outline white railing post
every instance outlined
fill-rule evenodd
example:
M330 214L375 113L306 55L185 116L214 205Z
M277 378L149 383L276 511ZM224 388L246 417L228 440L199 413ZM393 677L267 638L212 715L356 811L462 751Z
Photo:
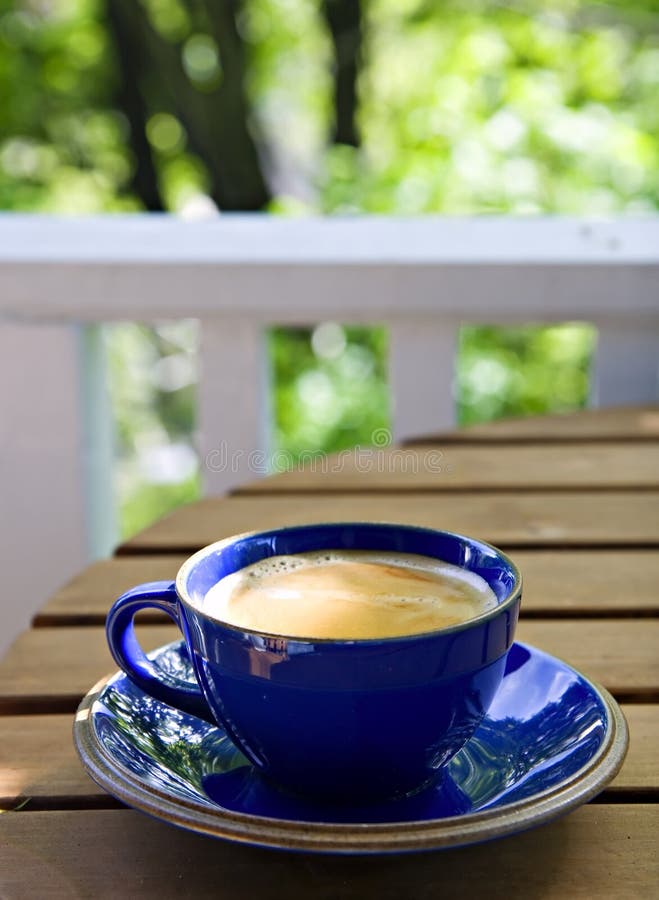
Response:
M620 321L598 322L598 337L591 382L590 404L597 407L652 404L659 400L659 328L656 322L640 323Z
M79 402L82 449L81 455L87 547L89 559L96 559L110 555L118 540L118 513L114 487L114 416L110 398L105 328L101 324L79 326L77 331L78 341Z
M456 416L453 389L457 343L457 323L438 317L434 317L395 320L389 323L389 379L391 395L393 434L394 441L399 441L435 430L449 429L454 425Z
M103 361L97 328L88 334L77 325L1 322L0 327L0 501L3 531L0 543L0 567L3 573L3 593L1 603L0 656L14 635L27 626L34 612L60 584L72 576L94 556L108 553L111 548L112 526L112 492L109 447L105 445L112 424L101 398L104 394ZM92 413L88 422L84 424L85 412ZM94 435L95 424L101 430Z
M215 319L202 319L200 323L200 371L198 403L199 448L203 486L206 493L222 493L261 474L267 474L270 445L270 412L268 358L263 325L258 321L241 318L222 317Z

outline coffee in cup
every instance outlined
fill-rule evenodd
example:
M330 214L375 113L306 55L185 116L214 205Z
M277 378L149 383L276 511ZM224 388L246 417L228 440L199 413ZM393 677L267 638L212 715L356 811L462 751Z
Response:
M485 579L473 572L438 559L411 553L365 550L332 549L289 555L277 555L259 561L224 577L205 594L202 607L204 613L233 626L269 634L303 638L346 640L398 637L434 631L472 619L496 607L497 598Z

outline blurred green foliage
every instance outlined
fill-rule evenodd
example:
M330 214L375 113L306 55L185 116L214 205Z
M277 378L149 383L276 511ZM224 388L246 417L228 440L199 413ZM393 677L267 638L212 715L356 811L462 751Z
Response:
M130 174L132 161L126 150L126 120L112 108L113 66L101 13L102 4L93 0L55 0L43 3L0 0L0 136L0 208L70 213L139 209L137 201L121 191Z
M656 0L561 0L492 2L488 0L368 0L364 5L366 24L358 108L363 147L326 146L332 112L328 39L317 0L245 0L238 22L248 55L247 85L254 111L267 138L271 157L285 170L273 209L291 211L414 213L553 212L596 213L655 210L659 188L659 5ZM106 28L106 4L97 0L0 0L0 204L2 208L87 212L138 208L127 188L134 163L127 137L128 122L115 103L118 62ZM170 209L181 209L192 193L202 191L207 179L179 120L164 109L150 116L147 132ZM154 29L167 41L180 43L184 69L199 91L221 77L221 62L212 35L195 33L185 4L179 0L134 0L144 8ZM296 196L287 194L289 182L299 189Z
M494 212L592 214L625 211L644 212L656 209L659 190L659 6L655 0L633 0L617 3L593 3L570 0L491 2L487 0L445 0L442 4L412 0L373 0L368 6L369 23L367 61L362 77L360 114L364 140L363 149L334 147L328 160L323 195L323 209L412 214L434 211L463 214Z
M363 0L364 34L358 110L361 147L332 144L331 44L318 0L247 0L240 6L239 32L247 51L247 88L253 115L266 142L273 213L418 214L646 213L657 210L659 194L659 4L656 0L506 0ZM116 102L120 73L103 0L0 0L0 209L78 213L138 210L141 205L131 188L136 163L127 120ZM116 325L108 333L118 438L118 486L123 505L122 530L127 535L200 489L193 450L196 325L185 322L158 326ZM374 430L389 425L385 332L326 323L314 330L274 329L268 338L274 381L275 444L293 459L304 450L327 451L369 441ZM547 327L465 327L461 334L456 385L459 421L464 424L496 417L578 408L586 402L594 333L590 325L571 324ZM185 213L208 209L209 175L179 117L170 109L149 109L145 132L166 208ZM180 52L181 65L194 88L202 93L215 90L225 75L214 35L196 25L185 0L136 0L160 38Z
M115 416L118 456L116 483L121 505L121 535L128 537L176 506L189 501L199 495L200 481L198 461L193 448L195 423L198 331L196 322L188 320L159 323L152 327L130 323L121 323L106 326L111 395Z
M270 329L269 348L275 391L274 398L275 446L280 452L274 462L290 460L291 465L300 454L316 451L331 452L369 442L374 431L389 427L389 403L386 367L387 334L383 328L344 327L334 322L325 322L313 330L280 328Z
M458 421L462 426L503 417L569 412L585 406L588 400L590 367L596 339L596 329L584 323L567 323L555 326L528 326L512 328L478 327L470 326L461 328L458 356L456 387Z

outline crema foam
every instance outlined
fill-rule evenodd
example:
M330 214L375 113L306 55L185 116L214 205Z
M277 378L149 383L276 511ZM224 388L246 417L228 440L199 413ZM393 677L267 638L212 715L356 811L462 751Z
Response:
M446 628L481 615L497 605L496 596L486 581L475 573L443 561L420 555L382 551L330 550L267 558L223 578L208 591L203 602L203 611L210 616L234 626L270 634L304 638L337 639L370 639L412 635Z

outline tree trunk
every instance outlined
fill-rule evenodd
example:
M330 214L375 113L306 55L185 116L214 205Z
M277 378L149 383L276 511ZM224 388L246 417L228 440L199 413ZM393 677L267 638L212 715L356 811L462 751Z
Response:
M190 150L204 162L210 181L209 194L220 209L228 211L257 211L262 209L270 199L248 120L249 112L244 89L244 48L235 24L234 5L230 0L204 0L202 5L208 19L207 26L218 46L221 57L223 76L219 86L208 91L197 90L183 68L181 47L164 40L151 26L141 5L132 0L109 0L109 5L115 9L114 16L121 19L130 30L133 46L138 46L144 74L138 86L143 106L143 115L165 109L175 115L186 129Z
M141 64L143 58L133 30L123 14L122 5L109 0L106 10L106 18L109 33L113 42L117 61L117 78L116 103L128 120L130 131L130 143L134 158L134 167L130 186L147 211L162 211L163 207L158 178L153 159L151 148L146 136L146 124L149 114L141 94L140 85L142 78Z
M249 110L245 90L245 55L244 44L237 29L236 16L240 6L239 0L203 0L212 35L219 49L223 73L223 80L214 98L215 116L210 123L210 140L219 142L221 152L215 172L215 185L218 196L225 199L219 205L226 209L262 209L272 197L266 185L252 132L256 125L249 122Z
M333 138L333 142L357 146L361 143L356 121L357 101L357 82L361 60L362 24L360 0L324 0L323 12L331 34L334 50L334 65L333 69L335 118Z

